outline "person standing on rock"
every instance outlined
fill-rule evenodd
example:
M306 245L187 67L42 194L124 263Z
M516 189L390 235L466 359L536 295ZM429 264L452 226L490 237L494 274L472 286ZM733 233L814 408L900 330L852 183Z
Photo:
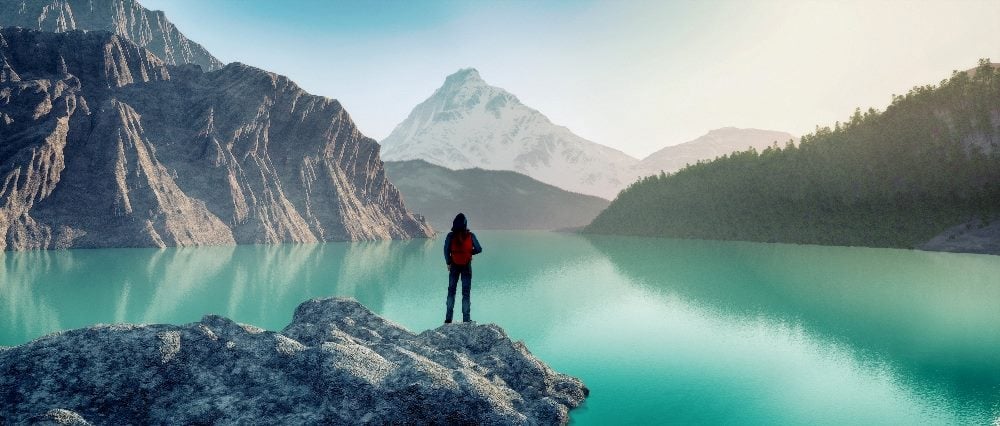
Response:
M454 219L452 227L444 242L444 255L449 273L448 291L447 295L445 323L452 323L457 283L461 277L462 287L462 306L463 322L470 322L470 296L472 272L471 268L472 256L481 253L482 249L474 233L469 231L467 219L463 213L459 213Z

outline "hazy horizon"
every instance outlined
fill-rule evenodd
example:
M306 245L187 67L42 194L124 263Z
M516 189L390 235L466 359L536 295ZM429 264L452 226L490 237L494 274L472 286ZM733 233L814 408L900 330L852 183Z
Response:
M457 69L474 66L488 83L505 89L578 135L641 158L663 147L689 141L715 128L730 126L785 131L798 136L847 117L855 107L884 109L893 94L902 94L915 85L935 84L955 70L973 68L979 58L1000 59L1000 26L1000 2L970 0L957 2L855 1L801 2L774 1L668 2L462 2L456 1L356 3L309 0L290 3L253 1L139 0L146 8L163 10L182 32L225 62L238 61L286 75L311 93L340 99L363 133L380 141Z

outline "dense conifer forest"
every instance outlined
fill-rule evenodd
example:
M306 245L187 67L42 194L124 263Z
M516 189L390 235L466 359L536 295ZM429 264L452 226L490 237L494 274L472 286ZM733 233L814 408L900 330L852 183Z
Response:
M983 59L975 69L956 73L939 84L916 87L903 96L894 95L885 111L857 109L846 122L820 128L795 143L788 141L758 152L753 149L694 164L672 174L647 177L629 186L586 228L584 232L690 238L908 248L916 247L949 227L966 223L986 223L999 217L1000 208L1000 67Z

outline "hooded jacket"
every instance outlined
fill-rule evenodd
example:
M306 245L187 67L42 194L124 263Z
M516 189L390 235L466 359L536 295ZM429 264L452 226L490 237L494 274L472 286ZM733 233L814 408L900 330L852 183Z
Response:
M446 237L444 243L444 255L446 264L451 265L452 261L450 254L450 251L452 239L456 232L468 232L472 238L473 246L472 256L482 252L482 248L475 234L468 230L467 220L463 213L459 213L454 220L452 228Z

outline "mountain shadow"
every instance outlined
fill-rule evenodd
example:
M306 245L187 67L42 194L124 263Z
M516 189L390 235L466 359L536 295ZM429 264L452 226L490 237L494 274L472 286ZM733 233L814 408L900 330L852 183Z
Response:
M416 213L423 215L432 226L440 232L450 229L452 218L459 212L467 213L474 229L559 229L583 227L610 203L598 197L569 192L541 182L516 172L475 169L452 170L419 160L399 162L385 162L386 173L401 193L408 207Z

